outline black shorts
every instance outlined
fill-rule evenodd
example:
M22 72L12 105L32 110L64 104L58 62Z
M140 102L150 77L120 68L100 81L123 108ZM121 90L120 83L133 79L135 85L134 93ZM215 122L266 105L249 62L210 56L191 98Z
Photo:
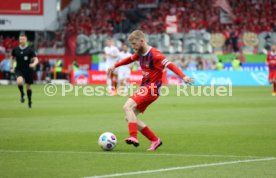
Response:
M16 69L15 71L16 77L19 77L20 76L24 78L26 84L33 84L34 76L34 71L32 70L24 70Z

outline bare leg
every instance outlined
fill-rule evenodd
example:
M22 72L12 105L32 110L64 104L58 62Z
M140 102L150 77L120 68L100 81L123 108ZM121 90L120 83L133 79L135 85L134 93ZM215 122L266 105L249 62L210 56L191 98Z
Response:
M135 112L134 110L137 120L138 130L140 131L147 126L146 125L146 124L137 117L140 113L140 111L136 109L135 108Z
M129 124L129 128L130 133L131 137L133 137L137 138L137 130L139 130L151 143L150 148L147 150L153 151L157 149L158 147L162 145L162 141L151 131L149 127L147 127L145 123L140 120L137 116L138 116L140 112L137 108L136 110L137 105L134 100L130 98L130 100L129 98L124 106L124 110L126 115L126 119ZM132 144L137 147L138 145L139 147L139 143L137 139L128 138L125 143ZM135 125L135 133L133 133L133 127L131 126L130 128L130 124L131 125Z
M16 80L17 84L18 85L22 85L23 87L24 81L22 76L18 76Z
M127 144L131 144L135 146L135 147L139 146L139 143L137 139L138 129L138 125L137 120L138 120L134 111L135 111L137 105L135 101L133 99L129 98L126 102L124 106L123 107L125 113L125 117L128 123L129 133L130 137L125 140Z
M129 98L126 102L123 107L123 109L125 113L125 117L128 122L133 122L137 123L137 118L135 112L134 112L136 109L137 104L136 103L133 99Z

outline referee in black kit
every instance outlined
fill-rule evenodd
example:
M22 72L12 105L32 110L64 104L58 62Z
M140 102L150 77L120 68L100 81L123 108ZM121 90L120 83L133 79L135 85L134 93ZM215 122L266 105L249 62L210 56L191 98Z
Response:
M16 75L16 81L21 94L21 103L24 103L25 99L24 97L25 95L23 88L24 80L26 84L27 95L28 99L28 105L30 109L32 106L32 98L31 100L32 95L31 84L33 84L34 73L34 69L38 63L38 59L36 56L34 49L28 46L27 45L27 36L24 34L20 34L19 39L19 46L17 47L12 50L12 64L11 66L13 70L14 62L16 61L15 73Z

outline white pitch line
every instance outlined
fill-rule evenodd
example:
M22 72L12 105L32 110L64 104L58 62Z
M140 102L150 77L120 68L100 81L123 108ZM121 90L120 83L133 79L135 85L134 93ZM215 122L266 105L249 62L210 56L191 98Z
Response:
M164 172L179 170L190 169L194 168L211 167L226 165L236 164L243 163L255 162L264 161L269 161L274 160L276 159L275 157L271 157L269 158L255 159L243 160L231 161L225 162L221 162L205 164L190 165L181 167L177 167L165 168L153 170L138 171L134 172L118 173L112 174L95 176L85 177L83 178L101 178L116 177L125 176L136 175L153 173Z
M265 157L258 156L254 156L244 155L246 156L238 155L215 155L209 154L211 155L205 154L185 154L161 153L146 153L128 152L97 152L79 151L61 151L43 150L0 150L0 153L42 153L61 154L94 154L113 155L124 155L151 156L175 156L180 157L178 156L187 157L213 157L232 158L263 158Z

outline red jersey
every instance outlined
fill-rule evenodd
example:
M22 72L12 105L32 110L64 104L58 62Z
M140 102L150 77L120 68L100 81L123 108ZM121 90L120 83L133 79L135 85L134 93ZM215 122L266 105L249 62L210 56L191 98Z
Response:
M268 63L272 61L275 61L275 64L268 64L269 70L270 71L276 71L276 53L268 52L267 57L267 59L266 59Z
M150 47L148 51L143 55L139 55L136 53L130 58L134 61L139 61L140 66L141 66L143 77L142 81L141 86L145 86L153 84L156 86L160 87L162 83L162 77L164 68L170 63L161 52L156 49L152 47Z
M142 71L143 76L141 85L142 87L129 98L131 98L136 102L137 106L136 108L142 112L144 112L147 107L158 98L159 94L158 95L159 88L162 84L162 77L164 68L167 67L181 78L183 79L185 76L181 70L176 66L172 63L167 60L161 52L154 48L150 47L147 52L143 55L138 55L137 53L118 62L114 65L115 68L120 66L122 65L126 65L135 61L139 61ZM153 92L155 93L152 93L152 87L154 88Z

